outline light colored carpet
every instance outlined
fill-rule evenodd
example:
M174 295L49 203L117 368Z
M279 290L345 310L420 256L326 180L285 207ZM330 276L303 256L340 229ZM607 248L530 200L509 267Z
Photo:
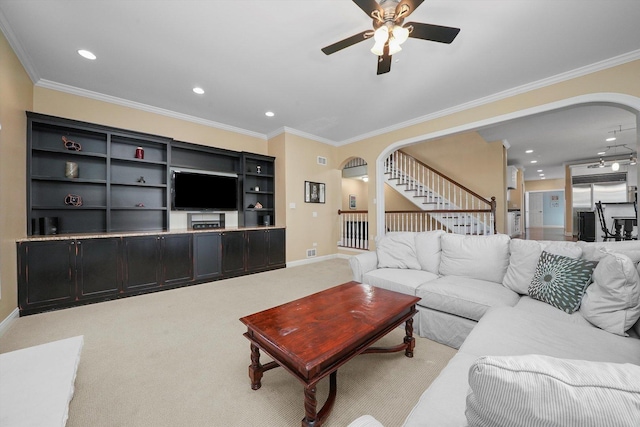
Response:
M76 391L69 410L68 427L135 426L299 426L304 414L302 384L284 369L278 368L264 373L261 390L251 391L248 375L250 360L249 341L241 335L247 330L238 318L348 281L352 275L345 259L335 259L317 263L161 292L18 318L0 339L0 353L84 334L84 346L76 380ZM338 392L334 408L324 426L345 426L362 414L372 414L387 427L400 426L421 394L456 352L450 348L417 336L414 358L406 358L403 353L361 355L338 370ZM403 330L397 329L380 341L381 345L394 345L402 342ZM324 403L328 390L328 377L318 385L318 409ZM260 360L264 363L270 359L263 355Z

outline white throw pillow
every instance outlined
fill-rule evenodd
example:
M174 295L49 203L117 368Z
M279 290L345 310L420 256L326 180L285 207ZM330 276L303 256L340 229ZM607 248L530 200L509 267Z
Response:
M593 273L593 283L587 287L580 309L583 317L596 326L615 334L626 336L626 331L633 326L640 317L640 277L634 263L625 254L609 254L600 260Z
M417 258L415 244L415 237L416 233L412 232L390 232L383 236L376 239L376 251L378 259L378 268L392 268L413 269L420 270L421 268Z
M502 283L507 288L522 295L528 295L528 288L533 278L538 264L539 258L543 250L552 254L576 259L580 258L582 254L582 250L576 243L572 242L537 241L533 240L511 239L510 244L510 256L509 265Z
M471 367L469 373L470 390L467 396L466 416L470 427L518 426L573 427L598 426L637 427L640 419L640 365L560 359L541 355L526 355L522 356L481 356Z
M634 262L640 262L640 257L638 257L638 253L640 250L640 241L620 241L598 242L587 242L579 241L575 244L582 248L583 253L582 258L589 260L598 261L603 257L606 252L622 253L629 256Z
M542 245L534 240L511 239L510 244L510 258L509 265L503 280L502 284L509 289L522 295L528 294L528 288L535 273L539 258L542 251Z
M502 234L483 236L471 236L448 233L441 237L441 260L439 270L440 275L449 275L460 276L489 281L496 283L502 283L509 263L509 236Z
M438 274L441 257L441 236L447 233L442 230L433 230L435 231L418 232L415 236L415 244L417 257L422 269L423 270Z

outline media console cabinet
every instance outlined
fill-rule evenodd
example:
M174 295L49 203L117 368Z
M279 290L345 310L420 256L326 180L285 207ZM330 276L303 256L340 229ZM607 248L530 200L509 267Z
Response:
M21 316L57 309L126 297L286 267L285 244L285 228L275 227L248 227L229 229L154 232L59 235L30 237L17 241L18 279L18 305Z

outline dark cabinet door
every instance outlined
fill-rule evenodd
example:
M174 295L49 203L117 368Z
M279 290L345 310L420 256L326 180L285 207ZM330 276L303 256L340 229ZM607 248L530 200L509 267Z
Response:
M246 232L246 255L247 271L253 271L266 268L268 263L268 248L269 244L268 237L269 237L268 230L251 230Z
M117 295L121 286L122 276L120 272L119 256L120 238L106 238L104 239L92 239L80 240L76 242L77 250L76 269L79 299L98 297L113 296Z
M285 229L270 229L269 232L268 263L269 266L284 265L286 262L286 246Z
M244 259L245 237L245 233L241 231L236 232L225 232L221 234L222 244L222 273L226 275L231 275L245 272L244 271Z
M160 286L160 272L159 268L160 262L160 236L155 236L127 237L123 238L123 260L125 273L123 287L124 291L135 291L141 289L150 289Z
M168 235L161 237L162 247L161 267L162 271L162 281L164 285L169 285L191 281L193 277L192 237L190 234L179 234L177 235Z
M221 268L221 233L198 233L194 235L194 252L195 280L202 280L219 277L222 273Z
M37 307L52 306L74 301L76 293L75 286L75 242L71 240L53 241L21 243L20 248L18 294L19 305L21 310Z

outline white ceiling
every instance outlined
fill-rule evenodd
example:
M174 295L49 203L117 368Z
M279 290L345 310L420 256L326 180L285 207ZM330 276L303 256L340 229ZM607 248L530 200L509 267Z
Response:
M370 39L326 57L320 48L370 28L371 20L350 0L229 0L225 1L167 0L0 0L0 26L35 84L149 109L266 138L278 134L285 128L334 145L344 144L415 122L446 110L456 108L564 74L604 67L640 58L640 0L426 0L407 20L462 28L452 45L409 39L394 57L390 74L376 75L376 58L369 50L373 43ZM509 140L509 164L527 164L520 152L532 146L541 163L592 157L591 139L604 147L602 134L621 125L635 127L635 117L623 110L607 107L582 107L482 130L485 137ZM99 57L91 62L77 55L77 49L89 49ZM203 87L205 95L194 95L193 86ZM263 113L274 110L276 117L268 118Z

